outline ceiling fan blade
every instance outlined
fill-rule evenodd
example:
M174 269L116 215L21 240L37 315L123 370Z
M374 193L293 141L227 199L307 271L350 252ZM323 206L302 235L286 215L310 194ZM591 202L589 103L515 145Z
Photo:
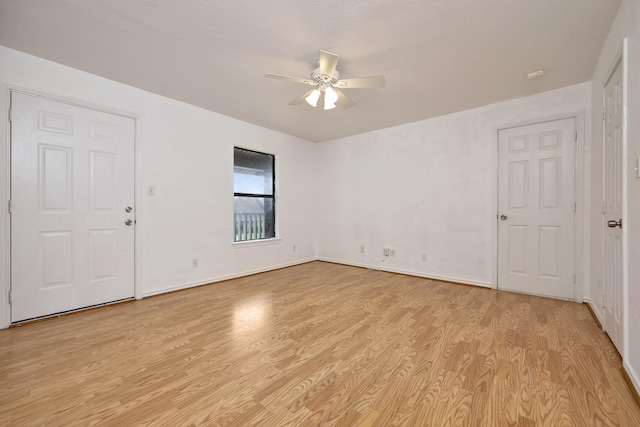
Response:
M305 84L310 85L315 85L318 84L310 80L301 78L293 77L282 75L269 73L265 73L265 77L283 80L291 81Z
M357 105L355 101L339 90L336 90L338 97L336 104L343 108L344 109L349 109Z
M319 66L321 75L333 76L333 74L336 68L339 57L338 55L326 51L320 50L319 53Z
M291 101L289 104L290 105L300 105L305 101L306 97L310 95L315 89L312 89Z
M385 77L382 75L378 76L373 76L353 78L342 79L337 82L334 86L341 88L360 88L381 87L385 87Z

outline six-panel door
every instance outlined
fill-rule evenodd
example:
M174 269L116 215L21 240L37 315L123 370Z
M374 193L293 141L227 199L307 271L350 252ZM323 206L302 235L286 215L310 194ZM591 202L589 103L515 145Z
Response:
M11 195L12 200L11 229L12 301L11 318L13 322L133 297L134 293L134 226L124 224L127 219L134 219L134 121L129 118L75 106L13 91L11 99L12 118L11 127ZM131 206L132 212L124 211Z
M574 299L574 147L576 136L575 119L565 119L500 130L499 134L498 284L498 288L502 289L553 297Z

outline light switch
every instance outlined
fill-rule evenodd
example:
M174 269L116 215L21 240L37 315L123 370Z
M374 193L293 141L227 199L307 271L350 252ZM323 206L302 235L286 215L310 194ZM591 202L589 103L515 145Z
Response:
M155 196L155 186L148 186L147 195L150 196Z

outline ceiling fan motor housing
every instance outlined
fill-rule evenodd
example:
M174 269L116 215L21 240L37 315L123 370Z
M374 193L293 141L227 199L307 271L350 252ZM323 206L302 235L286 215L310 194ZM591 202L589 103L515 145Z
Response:
M332 76L325 74L321 74L319 66L312 71L311 76L311 80L312 80L318 83L322 83L322 82L326 83L335 84L339 79L340 73L335 69Z

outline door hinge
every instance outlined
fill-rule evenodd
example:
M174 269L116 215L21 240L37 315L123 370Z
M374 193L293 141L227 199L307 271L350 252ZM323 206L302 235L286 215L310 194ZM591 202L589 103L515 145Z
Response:
M573 277L573 284L576 284L576 274L574 274Z
M601 210L602 214L606 214L606 206L604 200L601 204Z
M10 109L9 108L8 115L9 122L12 122L12 109Z
M574 142L577 142L578 138L578 135L577 130L574 134Z
M604 122L606 119L606 108L603 107L601 111L602 113L601 117Z
M12 291L10 291L9 290L8 297L9 304L12 304Z
M12 200L8 200L8 213L12 213Z
M574 213L578 212L577 211L577 205L578 204L574 203Z

